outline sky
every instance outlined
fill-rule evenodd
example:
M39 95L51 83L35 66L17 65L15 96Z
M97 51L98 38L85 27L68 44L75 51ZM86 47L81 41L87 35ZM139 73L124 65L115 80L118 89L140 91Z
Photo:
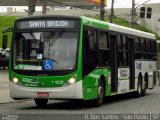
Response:
M115 2L114 3L114 7L117 8L131 8L132 6L132 0L114 0ZM135 1L136 6L137 6L149 0L136 0ZM147 3L160 3L160 0L150 0L151 1ZM111 6L111 1L113 0L108 0L108 3L107 8L110 8Z
M132 0L114 0L115 1L114 4L114 8L131 8L132 6ZM145 1L149 1L147 0L135 0L135 2L136 6L137 6L145 2ZM16 11L24 11L21 9L27 9L29 8L24 6L22 7L16 7ZM0 7L0 12L6 12L7 9L5 8L7 7L1 6ZM160 3L160 0L149 0L151 1L147 3ZM110 8L111 6L111 2L112 0L108 0L107 8ZM41 7L36 7L36 11L41 11L42 10Z

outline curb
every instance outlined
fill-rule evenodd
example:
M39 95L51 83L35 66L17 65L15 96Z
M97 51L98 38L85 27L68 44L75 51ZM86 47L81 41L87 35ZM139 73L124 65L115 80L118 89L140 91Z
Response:
M28 101L32 100L34 99L24 99L20 100L15 100L10 102L8 101L9 102L0 103L0 105L4 104L15 103Z

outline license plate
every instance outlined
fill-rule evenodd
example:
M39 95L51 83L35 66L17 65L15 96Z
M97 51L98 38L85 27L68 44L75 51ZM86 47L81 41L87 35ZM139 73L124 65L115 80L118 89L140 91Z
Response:
M38 92L37 95L39 97L49 97L49 93L47 92Z

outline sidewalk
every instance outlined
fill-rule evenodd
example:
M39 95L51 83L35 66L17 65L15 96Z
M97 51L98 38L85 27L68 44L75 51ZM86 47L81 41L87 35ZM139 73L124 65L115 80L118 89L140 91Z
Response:
M0 104L5 103L14 102L15 100L14 101L11 97L10 99L9 86L8 71L9 70L6 70L0 69Z

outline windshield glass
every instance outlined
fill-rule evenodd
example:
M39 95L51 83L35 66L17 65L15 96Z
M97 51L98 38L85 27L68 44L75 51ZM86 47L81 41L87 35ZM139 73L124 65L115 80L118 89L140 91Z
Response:
M72 70L76 69L76 56L77 50L78 36L78 32L76 31L68 31L61 29L60 30L47 32L25 32L17 33L15 34L14 51L14 69L19 70L46 70L44 71L49 70L51 71L56 70Z

